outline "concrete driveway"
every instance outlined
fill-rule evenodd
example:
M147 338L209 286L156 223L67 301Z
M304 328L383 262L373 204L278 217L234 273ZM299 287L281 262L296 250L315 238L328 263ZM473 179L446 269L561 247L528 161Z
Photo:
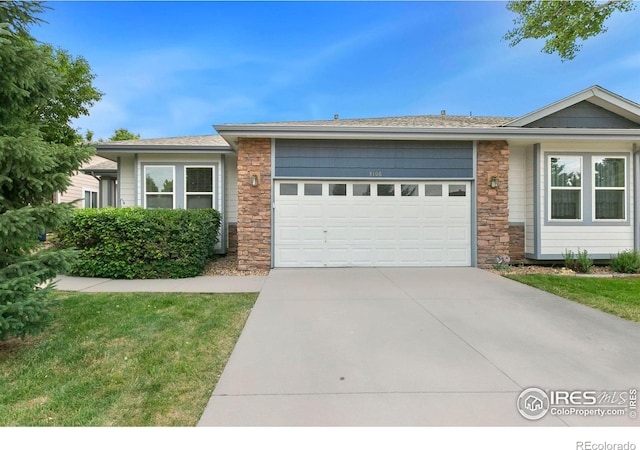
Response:
M587 417L576 415L547 415L535 421L522 418L515 404L524 388L537 387L546 390L583 390L627 392L640 384L640 324L626 321L474 268L353 268L345 269L272 269L224 372L198 426L499 426L558 425L563 426L640 425L640 420L629 418L629 411L622 417Z

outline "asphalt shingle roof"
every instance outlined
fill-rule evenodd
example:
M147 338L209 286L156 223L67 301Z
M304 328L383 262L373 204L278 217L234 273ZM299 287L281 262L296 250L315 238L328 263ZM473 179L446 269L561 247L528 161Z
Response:
M333 127L337 126L354 127L413 127L418 128L422 127L427 128L476 128L499 127L513 120L513 118L507 117L458 116L440 115L422 115L420 116L405 116L378 118L350 119L344 119L309 121L275 122L255 123L250 125L281 126L285 127L290 126L329 126Z
M203 135L199 136L193 136L173 137L163 138L143 139L119 141L111 141L95 144L100 146L100 144L113 145L120 145L145 146L156 145L179 146L223 146L228 147L228 143L219 135Z

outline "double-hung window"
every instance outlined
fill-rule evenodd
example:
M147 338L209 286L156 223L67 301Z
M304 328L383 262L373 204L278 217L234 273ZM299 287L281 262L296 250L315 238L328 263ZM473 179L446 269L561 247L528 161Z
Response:
M175 205L174 200L174 187L175 171L173 166L146 166L144 171L145 173L145 206L150 209L159 208L164 208L173 209Z
M593 157L593 176L594 180L593 187L594 191L593 195L594 201L593 212L595 220L626 220L626 181L625 158L613 157Z
M98 193L97 191L87 190L83 189L83 197L84 195L83 204L84 208L98 208Z
M185 167L185 185L186 209L196 209L213 208L214 202L214 178L213 167Z
M552 156L549 158L550 212L550 220L582 220L582 193L583 165L581 156Z

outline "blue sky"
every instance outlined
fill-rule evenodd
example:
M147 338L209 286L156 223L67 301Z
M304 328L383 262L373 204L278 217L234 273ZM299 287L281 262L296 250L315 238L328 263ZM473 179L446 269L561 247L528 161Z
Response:
M96 75L95 86L106 94L87 116L74 123L82 131L93 130L96 138L108 138L115 129L124 127L146 138L211 134L213 124L330 119L337 113L342 118L381 117L403 115L438 114L444 109L451 115L520 116L595 84L640 103L640 52L634 30L639 22L640 9L614 15L608 23L609 31L586 42L575 60L562 62L558 56L540 53L543 42L529 41L512 48L501 38L513 25L513 14L505 9L506 2L459 1L429 2L150 2L49 2L52 9L42 17L48 22L31 30L36 38L87 59Z

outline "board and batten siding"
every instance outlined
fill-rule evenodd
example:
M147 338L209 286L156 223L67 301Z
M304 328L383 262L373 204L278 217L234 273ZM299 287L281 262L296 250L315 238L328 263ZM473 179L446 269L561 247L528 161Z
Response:
M523 147L510 146L508 183L509 195L509 224L520 225L525 223L526 215L526 149Z
M135 159L133 155L128 155L119 157L119 187L120 201L118 207L132 207L136 206L134 183L135 175L134 171L135 163Z
M539 251L540 259L562 259L562 255L569 249L575 252L585 250L596 259L605 259L622 251L634 248L634 193L631 149L622 144L612 143L574 143L558 142L541 144L537 162L539 175L537 182L539 197L538 213L539 239ZM628 222L613 225L602 223L578 224L564 223L552 224L547 222L547 204L546 185L547 157L551 155L573 153L579 155L590 154L594 156L606 156L610 154L618 156L624 153L627 157L627 185L628 207L627 214ZM592 167L583 167L583 171L592 170ZM590 184L582 189L593 189ZM589 207L584 205L585 210Z
M237 156L234 154L225 155L225 194L224 192L225 200L225 214L227 223L237 223L238 215L238 189L237 182L238 178L237 173Z
M534 210L535 206L534 193L536 189L540 190L542 188L540 179L536 180L534 174L534 167L536 159L534 148L533 146L528 146L525 152L525 175L526 187L532 187L525 190L525 203L526 207L525 216L525 254L535 254L535 217Z
M351 140L329 140L277 139L275 145L275 178L332 178L355 179L363 178L412 179L473 179L473 143L469 141L391 141Z

